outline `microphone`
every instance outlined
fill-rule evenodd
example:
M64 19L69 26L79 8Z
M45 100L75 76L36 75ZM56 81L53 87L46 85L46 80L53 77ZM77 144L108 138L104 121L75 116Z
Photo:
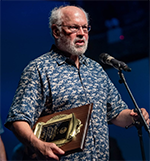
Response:
M102 63L113 66L115 68L118 70L121 70L119 69L130 72L131 70L132 69L128 67L128 65L123 62L118 60L106 53L102 53L101 55L100 53L99 59L100 59Z

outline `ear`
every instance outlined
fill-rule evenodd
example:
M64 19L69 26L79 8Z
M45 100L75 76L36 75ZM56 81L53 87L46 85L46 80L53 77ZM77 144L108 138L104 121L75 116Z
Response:
M52 33L54 37L54 38L58 39L58 38L60 34L60 32L58 28L54 23L51 28L52 29Z

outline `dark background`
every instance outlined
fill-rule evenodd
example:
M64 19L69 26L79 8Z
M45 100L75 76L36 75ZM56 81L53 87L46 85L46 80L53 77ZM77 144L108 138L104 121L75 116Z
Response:
M90 22L92 29L90 32L89 46L86 55L100 63L99 56L102 52L106 52L118 59L126 62L132 69L132 71L128 73L124 73L128 84L136 100L139 107L145 107L149 113L149 35L149 1L78 1L80 0L72 1L20 1L2 0L1 2L1 110L2 122L4 123L16 89L23 69L31 60L50 50L51 46L54 42L48 27L48 18L52 9L63 4L72 4L82 6L90 15ZM112 149L115 156L118 152L115 151L115 145L117 143L124 160L128 161L135 160L142 160L137 129L134 127L127 130L110 124L110 136L116 141ZM106 65L101 64L104 68L118 89L124 99L131 109L135 107L134 106L123 84L118 84L119 77L116 69L109 67ZM13 133L4 127L5 132L1 135L4 142L9 159L11 159L12 151L13 149L19 142L13 134ZM144 148L147 160L149 160L149 141L148 134L143 127L143 136Z

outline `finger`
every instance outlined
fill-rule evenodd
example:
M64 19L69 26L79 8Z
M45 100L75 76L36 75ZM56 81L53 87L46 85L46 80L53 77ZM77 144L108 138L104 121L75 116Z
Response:
M150 126L150 119L146 119L148 120L145 119L145 120L148 126Z
M147 122L148 126L150 126L150 119L148 119Z
M141 111L144 117L148 119L149 117L149 115L147 111L145 110L147 109L141 108Z
M62 149L57 146L55 145L57 144L52 143L51 146L51 148L55 154L63 155L65 153Z
M130 113L130 117L131 116L135 117L139 115L135 112L134 113L134 109L132 109Z
M147 111L143 108L142 107L141 111L145 120L146 120L146 121L149 126L150 122L149 115Z
M149 126L150 126L150 122L149 115L145 108L141 108L141 112L145 120L148 125Z
M51 160L55 160L59 161L59 157L52 152L54 151L51 151L48 156L50 159Z

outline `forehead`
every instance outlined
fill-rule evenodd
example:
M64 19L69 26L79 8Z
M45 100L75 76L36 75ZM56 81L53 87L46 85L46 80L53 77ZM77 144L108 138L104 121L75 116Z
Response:
M63 8L62 11L62 19L64 24L78 24L80 25L87 24L87 19L85 13L80 9L76 7L70 6L69 7Z

